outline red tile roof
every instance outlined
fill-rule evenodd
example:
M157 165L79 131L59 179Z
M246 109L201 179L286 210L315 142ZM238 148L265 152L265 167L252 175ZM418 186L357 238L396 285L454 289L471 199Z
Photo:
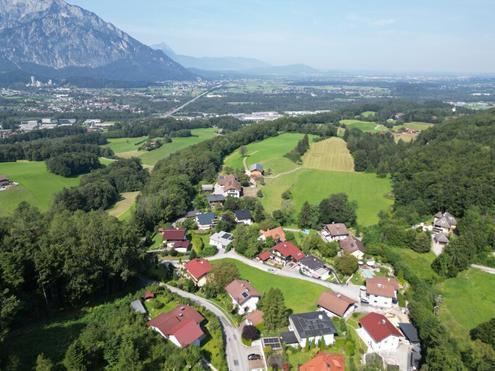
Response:
M255 327L263 322L263 312L259 310L254 310L256 311L250 312L251 313L247 314L246 319L247 320L253 324Z
M401 333L384 315L377 313L373 312L368 314L359 321L360 324L373 339L376 342L380 342L390 336L402 337Z
M257 257L262 261L265 261L270 259L271 255L269 251L265 251L261 252Z
M144 292L144 294L143 298L146 300L155 298L155 294L151 291L148 291L148 290Z
M205 318L193 308L187 305L180 305L171 311L164 313L149 321L148 325L159 330L164 336L175 336L181 345L182 346L186 346L198 339L204 334L199 325Z
M273 229L265 231L260 231L260 233L266 238L272 237L276 242L277 241L285 242L286 238L285 233L282 227L278 227Z
M187 239L185 235L186 233L185 229L175 229L171 228L173 229L161 229L160 232L162 235L164 240L169 241L179 241Z
M305 363L299 367L299 371L345 371L345 359L343 355L339 354L331 354L323 352L319 352L316 356L309 361Z
M200 258L196 258L196 259L191 260L184 265L184 266L188 273L198 280L211 271L213 267L212 266L208 261L208 260Z
M190 241L186 240L182 240L180 241L175 241L173 247L174 245L174 249L182 248L187 249L189 249L190 245Z
M278 252L284 257L289 258L289 257L297 261L301 260L305 255L301 252L299 248L292 243L290 242L281 242L279 243L273 247L273 251L274 250Z

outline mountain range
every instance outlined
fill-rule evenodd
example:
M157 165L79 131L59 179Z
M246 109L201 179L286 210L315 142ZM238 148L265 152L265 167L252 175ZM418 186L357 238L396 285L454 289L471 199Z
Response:
M61 0L0 0L0 81L23 80L34 74L38 78L62 79L91 82L100 82L147 83L166 80L189 80L195 78L194 74L173 60L161 51L148 47L91 12Z
M174 50L164 43L151 45L152 48L163 51L168 56L185 67L201 75L201 71L213 72L221 72L226 73L259 76L284 76L317 75L319 71L309 66L302 64L298 64L275 66L255 58L237 57L196 57L174 53Z

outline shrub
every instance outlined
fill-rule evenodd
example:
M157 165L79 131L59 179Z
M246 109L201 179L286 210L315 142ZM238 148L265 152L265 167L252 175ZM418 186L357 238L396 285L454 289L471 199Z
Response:
M260 333L258 329L255 326L247 325L243 327L242 333L242 337L247 340L251 340L251 341L259 339L260 335Z

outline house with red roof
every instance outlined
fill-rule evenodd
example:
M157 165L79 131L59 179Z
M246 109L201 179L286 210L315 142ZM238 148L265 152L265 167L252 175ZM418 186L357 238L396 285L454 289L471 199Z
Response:
M190 345L195 345L199 346L205 335L201 327L201 323L206 320L202 315L193 308L187 305L180 305L170 311L161 314L148 322L148 326L180 348L186 347Z
M276 228L264 231L262 230L260 231L260 235L258 239L262 241L266 241L267 238L272 238L274 241L279 242L285 242L286 240L286 236L284 231L282 227L278 227Z
M284 265L290 262L295 262L297 263L305 257L305 254L296 246L291 242L280 242L272 248L272 258L278 263Z
M353 312L356 307L356 302L352 299L346 296L336 292L329 290L322 293L317 301L317 305L320 311L323 311L330 317L338 316L343 318L347 318Z
M262 251L261 253L257 255L256 259L264 263L271 259L271 255L269 251Z
M332 354L320 351L317 355L307 362L299 366L299 371L345 371L345 357L340 354Z
M186 229L167 228L169 229L160 229L159 231L163 238L163 244L169 249L173 249L180 253L188 253L190 249L190 241L187 240L186 233Z
M394 351L399 347L399 343L403 335L384 315L377 313L371 312L359 320L360 327L357 331L362 340L366 343L369 349L374 352L387 352Z
M199 288L205 285L207 281L207 276L213 267L208 260L201 258L198 258L191 260L184 264L185 273Z

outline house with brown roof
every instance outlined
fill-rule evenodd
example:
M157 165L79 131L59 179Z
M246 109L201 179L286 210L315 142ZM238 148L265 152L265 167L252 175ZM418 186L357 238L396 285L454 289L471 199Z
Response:
M366 297L361 299L364 302L370 305L383 308L390 308L397 303L397 292L399 288L399 283L395 278L385 277L380 277L376 276L366 280Z
M225 197L233 197L237 198L241 197L242 191L242 187L240 183L234 175L220 175L218 178L214 188L214 194L222 195Z
M340 354L332 354L320 351L312 359L305 363L299 366L299 371L345 371L345 357Z
M345 224L341 223L334 223L330 224L326 224L321 232L321 235L323 239L327 242L339 241L344 239L348 237L349 233Z
M382 314L371 312L359 320L361 328L357 330L359 336L372 352L393 352L399 347L399 343L403 336L401 332Z
M207 281L207 275L212 271L213 267L208 260L201 258L197 258L192 260L191 260L184 264L185 274L189 278L194 282L196 286L201 287L205 285Z
M5 176L4 175L0 175L0 188L6 188L10 186L11 185L11 181Z
M279 227L265 231L261 230L260 235L258 239L262 241L266 241L266 239L271 237L274 241L279 242L285 242L286 238L285 233L282 227Z
M359 240L353 236L349 236L341 240L339 240L339 244L341 248L343 253L346 254L354 256L357 260L361 260L364 258L365 248L363 243Z
M271 253L268 251L262 251L261 253L257 255L256 259L264 263L271 259Z
M249 325L256 326L262 323L263 323L263 311L259 310L255 310L247 314L245 320L246 324Z
M243 315L247 313L255 311L257 309L257 305L260 299L261 295L248 281L236 279L226 286L225 289L232 301L233 308L236 309L239 315Z
M317 305L320 311L324 312L330 317L338 316L339 317L346 318L352 314L356 307L356 302L348 297L339 293L330 290L322 293L317 301Z
M190 249L190 243L186 237L186 230L177 228L169 228L167 229L160 229L159 231L162 236L163 240L163 244L169 249L173 249L180 253L188 253Z
M290 262L293 262L297 263L305 257L305 254L296 246L291 242L280 242L272 248L272 257L274 261L280 264L284 265Z
M180 305L170 311L161 314L148 322L148 326L180 348L186 347L190 345L195 345L199 346L205 335L201 327L202 322L206 319L202 315L193 308L187 305Z

